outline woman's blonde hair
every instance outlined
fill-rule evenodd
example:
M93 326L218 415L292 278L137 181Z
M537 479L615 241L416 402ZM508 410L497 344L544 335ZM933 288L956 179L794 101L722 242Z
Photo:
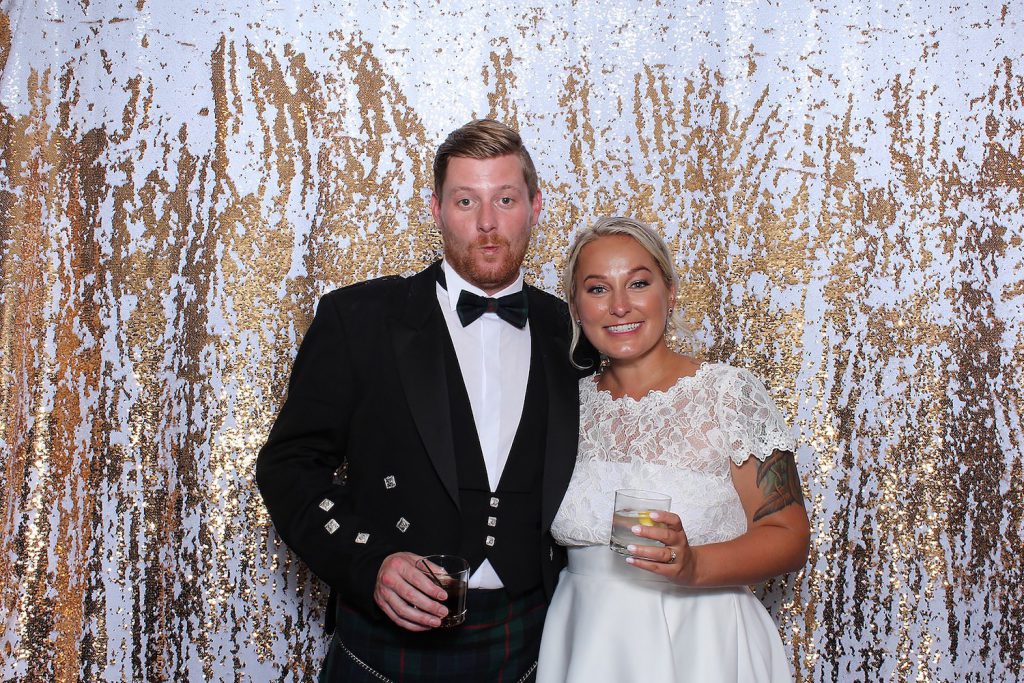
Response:
M572 336L570 346L570 359L578 367L573 356L581 338L582 332L576 309L576 277L580 252L587 245L603 237L620 235L632 238L652 256L659 268L665 285L671 291L678 291L678 277L668 248L662 237L647 224L629 217L613 216L600 218L595 224L577 234L570 248L562 276L563 293L571 312ZM696 348L695 339L685 324L683 313L673 304L666 326L666 334L684 338L692 349Z

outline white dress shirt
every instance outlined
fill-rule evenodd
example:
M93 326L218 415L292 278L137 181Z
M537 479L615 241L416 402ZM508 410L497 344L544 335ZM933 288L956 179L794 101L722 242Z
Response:
M483 296L491 296L464 280L445 260L442 264L447 290L437 285L437 297L451 337L467 392L490 486L492 492L496 489L506 462L521 419L529 374L531 350L529 323L521 330L501 319L494 313L487 313L463 328L455 309L462 289ZM504 586L489 561L485 560L469 579L469 588L500 588ZM496 298L523 290L523 276L521 272L514 283L492 296Z

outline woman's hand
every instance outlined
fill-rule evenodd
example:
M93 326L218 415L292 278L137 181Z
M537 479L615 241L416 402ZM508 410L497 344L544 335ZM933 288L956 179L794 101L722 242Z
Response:
M681 585L690 585L696 573L695 558L678 515L667 511L651 511L650 519L666 526L633 526L632 531L635 535L661 542L665 547L629 544L626 549L632 554L625 561L639 568L664 576Z
M805 564L808 554L810 530L793 453L776 450L763 461L751 457L739 466L732 464L732 479L747 518L747 531L734 539L691 547L677 515L667 512L652 513L651 518L666 524L665 528L641 526L632 529L636 535L665 543L665 547L629 546L634 557L626 560L633 565L666 577L683 586L704 588L751 585L788 572L797 571Z

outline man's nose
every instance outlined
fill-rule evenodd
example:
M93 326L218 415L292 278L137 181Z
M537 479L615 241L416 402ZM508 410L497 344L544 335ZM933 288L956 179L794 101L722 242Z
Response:
M497 213L494 207L490 204L485 202L481 205L477 215L477 227L480 232L489 232L497 227Z

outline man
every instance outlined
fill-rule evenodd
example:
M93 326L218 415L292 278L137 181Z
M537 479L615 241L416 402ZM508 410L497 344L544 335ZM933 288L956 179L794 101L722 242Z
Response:
M533 163L518 134L500 123L480 119L453 131L436 152L431 210L444 242L444 259L410 278L388 277L336 290L323 297L295 361L286 401L256 464L258 485L280 536L332 589L327 621L335 627L321 681L532 681L546 604L565 558L547 531L571 476L576 451L578 419L577 374L568 359L569 314L562 301L522 282L521 264L543 204ZM466 622L458 627L439 629L445 593L414 567L420 556L441 553L463 556L471 565Z

